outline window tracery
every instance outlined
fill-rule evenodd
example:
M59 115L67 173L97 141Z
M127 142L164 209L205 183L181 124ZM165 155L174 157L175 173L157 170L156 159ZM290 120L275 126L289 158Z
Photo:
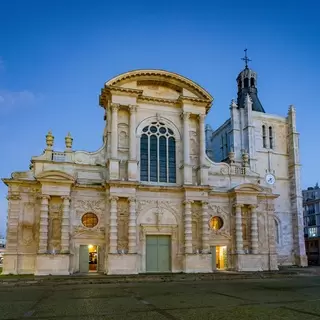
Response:
M98 219L97 215L91 212L87 213L86 213L82 216L81 221L84 227L85 226L87 228L94 228L98 223Z
M143 128L140 140L140 181L152 182L175 183L176 181L176 142L173 131L169 128L166 127L164 123L157 121L159 122L153 122L149 125Z

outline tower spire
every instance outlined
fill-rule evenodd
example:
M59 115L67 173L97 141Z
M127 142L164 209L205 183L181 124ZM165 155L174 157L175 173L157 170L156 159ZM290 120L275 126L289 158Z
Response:
M251 61L253 61L247 57L247 49L244 49L245 55L245 57L240 59L244 61L245 61L245 69L248 69L248 62Z

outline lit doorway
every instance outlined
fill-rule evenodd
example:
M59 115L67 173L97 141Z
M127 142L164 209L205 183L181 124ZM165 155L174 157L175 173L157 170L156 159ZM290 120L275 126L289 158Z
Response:
M211 246L212 260L212 266L213 270L223 270L227 269L227 246L213 246L212 248Z
M98 270L98 246L96 245L80 245L79 260L79 272L82 273L93 272L97 272Z

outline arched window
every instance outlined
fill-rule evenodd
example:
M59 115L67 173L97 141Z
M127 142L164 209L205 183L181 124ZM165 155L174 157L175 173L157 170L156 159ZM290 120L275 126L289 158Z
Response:
M271 125L269 128L269 148L272 149L273 149L273 131Z
M251 87L255 87L255 80L252 76L250 80L250 85Z
M264 124L262 127L262 132L263 144L263 148L264 148L268 147L266 145L266 128Z
M153 182L176 183L176 143L173 131L165 126L164 123L158 122L152 122L150 125L143 128L140 143L140 177L141 181Z

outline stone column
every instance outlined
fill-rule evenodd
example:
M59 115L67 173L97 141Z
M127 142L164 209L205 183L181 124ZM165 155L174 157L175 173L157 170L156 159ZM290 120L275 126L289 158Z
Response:
M64 253L69 253L70 250L69 245L70 247L69 237L70 217L70 197L68 196L64 196L62 197L63 201L63 212L61 226L61 252Z
M184 234L185 236L185 253L187 254L191 254L192 252L192 213L191 206L193 202L192 200L186 200L185 202L184 200L185 210L184 218L185 226Z
M184 165L189 165L190 163L190 147L189 128L189 120L191 113L189 112L184 112L183 115L183 140L184 158Z
M137 150L136 131L135 133L136 127L136 112L137 106L135 105L129 105L130 113L130 118L129 139L130 143L129 148L129 157L127 170L128 174L128 180L131 181L137 181L138 177L137 175L138 169L137 154Z
M19 223L20 207L20 203L21 197L19 193L11 193L11 191L7 197L8 203L8 216L7 225L6 248L6 253L16 253L18 248L18 235ZM16 272L15 270L14 273Z
M252 205L250 206L251 212L251 244L252 254L258 254L258 246L259 248L258 239L258 222L256 209L256 205Z
M111 158L113 159L117 159L118 157L118 110L120 105L118 104L113 103L111 104L112 110L111 129Z
M136 207L136 199L134 198L129 198L129 217L128 236L128 242L129 253L136 253Z
M199 145L199 158L200 166L204 165L205 163L205 123L204 125L205 115L203 114L199 114Z
M209 239L209 216L207 210L208 212L208 202L206 201L202 201L202 252L204 253L208 253L210 252Z
M48 247L48 222L49 202L50 196L48 195L41 195L41 200L40 221L39 242L38 254L39 253L47 253Z
M236 222L235 220L236 228L236 251L238 254L242 254L243 252L243 242L242 223L242 218L241 214L242 214L241 210L243 206L238 204L235 206L236 210Z
M113 253L113 254L117 253L118 232L117 219L117 205L118 197L112 196L110 198L110 212L109 231L109 253Z
M129 138L130 143L129 152L129 160L136 160L136 137L135 133L136 125L136 105L131 105L129 106L130 112L130 122L129 131L130 129Z

